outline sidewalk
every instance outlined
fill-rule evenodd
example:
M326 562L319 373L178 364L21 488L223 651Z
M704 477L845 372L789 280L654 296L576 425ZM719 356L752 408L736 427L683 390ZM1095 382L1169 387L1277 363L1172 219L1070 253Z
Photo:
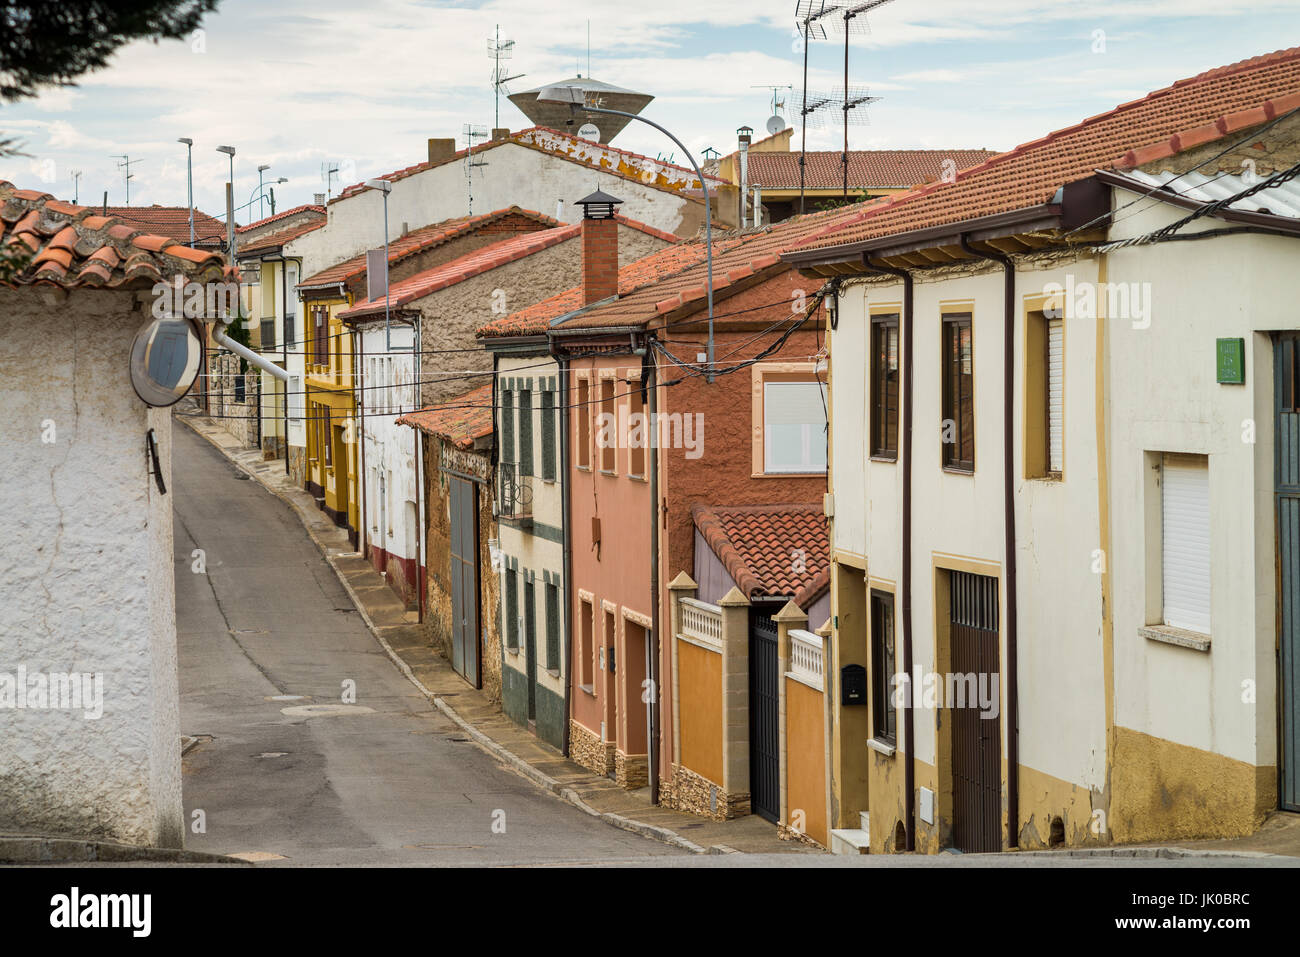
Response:
M468 736L516 772L573 805L613 825L697 853L820 853L815 847L778 839L775 826L754 814L726 822L715 822L650 804L648 787L629 792L581 767L510 720L482 692L469 686L427 641L424 630L374 568L352 548L345 532L320 511L309 493L289 482L282 459L265 461L259 449L242 449L236 439L208 418L179 406L175 425L190 428L220 450L231 462L297 511L307 531L336 572L370 630L395 663L432 703L465 731Z

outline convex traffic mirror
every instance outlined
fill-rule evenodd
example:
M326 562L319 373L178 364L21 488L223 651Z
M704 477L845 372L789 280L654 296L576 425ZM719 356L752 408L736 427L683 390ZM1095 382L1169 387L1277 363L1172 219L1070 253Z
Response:
M167 407L175 404L188 392L198 376L202 353L202 342L197 325L191 320L183 318L153 319L138 332L133 342L130 361L130 373L132 384L138 396L147 404L154 407Z

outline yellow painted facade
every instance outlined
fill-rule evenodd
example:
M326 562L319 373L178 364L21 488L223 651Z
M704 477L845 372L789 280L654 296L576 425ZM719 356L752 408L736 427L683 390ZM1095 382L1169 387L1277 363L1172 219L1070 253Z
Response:
M351 297L311 298L305 302L306 332L304 346L306 355L305 408L306 444L306 470L305 487L316 497L322 508L338 526L346 528L355 546L360 526L359 474L360 434L354 386L356 370L353 333L337 319L337 313L351 306Z

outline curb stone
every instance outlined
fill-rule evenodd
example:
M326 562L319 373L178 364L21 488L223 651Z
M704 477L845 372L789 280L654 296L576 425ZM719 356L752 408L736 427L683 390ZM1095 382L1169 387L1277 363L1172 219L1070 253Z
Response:
M251 866L245 861L224 855L182 849L123 844L115 842L27 835L0 835L0 865L31 864L156 862L182 864L217 864L235 866Z
M305 530L339 580L372 635L402 674L441 712L456 724L482 748L527 778L537 786L576 808L613 826L697 854L717 853L685 838L668 828L649 824L612 812L602 812L586 803L575 790L536 768L472 725L420 681L409 666L384 638L346 577L308 523L299 504L233 459L222 446L201 430L190 420L199 416L174 416L180 420L198 436L206 440L231 463L286 504L299 516ZM723 853L740 853L729 848Z

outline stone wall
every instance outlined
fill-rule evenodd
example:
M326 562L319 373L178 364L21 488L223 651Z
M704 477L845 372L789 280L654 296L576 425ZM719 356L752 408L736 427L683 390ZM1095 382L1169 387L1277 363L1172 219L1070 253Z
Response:
M240 373L240 358L227 353L214 356L210 361L210 414L218 426L233 436L246 448L257 448L259 444L260 422L260 398L261 374L253 370ZM242 374L244 385L243 400L237 400L237 381Z
M687 768L674 764L666 781L660 783L660 803L667 807L705 817L717 821L722 821L751 814L750 797L748 792L729 794L712 782Z
M599 735L578 722L570 720L570 757L574 762L587 769L603 776L614 772L614 748L612 742L602 742Z

